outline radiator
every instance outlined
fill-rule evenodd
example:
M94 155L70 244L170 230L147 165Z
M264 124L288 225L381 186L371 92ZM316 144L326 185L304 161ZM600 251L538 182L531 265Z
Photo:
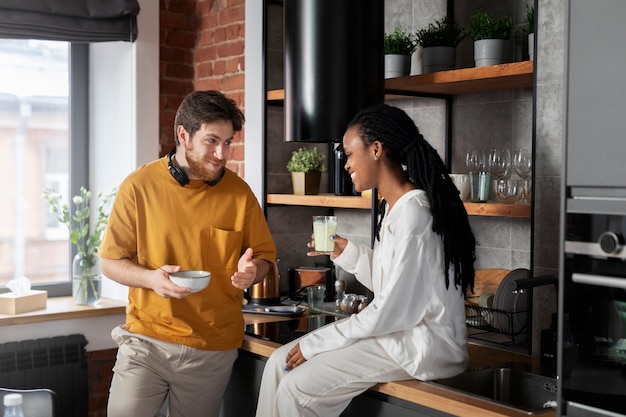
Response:
M85 347L87 343L84 335L76 334L75 335L61 336L16 342L9 342L0 344L0 387L24 389L47 388L56 392L58 396L59 410L59 415L63 416L86 417L88 413L88 372Z

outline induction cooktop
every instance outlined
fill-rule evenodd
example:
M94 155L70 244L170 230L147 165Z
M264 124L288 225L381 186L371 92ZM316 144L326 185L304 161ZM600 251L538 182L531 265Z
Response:
M245 329L246 334L266 340L272 341L283 344L290 342L304 335L309 332L325 325L341 319L342 317L327 315L321 315L319 316L311 316L295 318L288 320L266 323L260 323L246 324Z

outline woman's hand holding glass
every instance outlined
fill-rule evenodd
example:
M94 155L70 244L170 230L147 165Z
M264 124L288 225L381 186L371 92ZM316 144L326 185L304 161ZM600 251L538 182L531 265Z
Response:
M320 252L315 250L307 252L307 256L311 256L330 255L331 258L335 258L341 255L347 244L348 240L339 236L340 235L334 235L333 239L334 243L334 250L331 252ZM311 241L307 245L307 247L315 249L315 242L314 233L311 236Z

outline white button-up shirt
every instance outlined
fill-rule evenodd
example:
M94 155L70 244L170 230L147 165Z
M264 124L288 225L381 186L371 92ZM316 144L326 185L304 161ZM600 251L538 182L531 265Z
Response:
M300 342L301 350L305 358L309 359L317 354L346 346L359 339L375 337L397 363L412 376L421 380L431 380L453 376L465 370L468 360L464 302L461 288L455 288L452 267L449 276L449 289L445 289L443 238L432 231L432 219L427 195L421 190L413 190L402 196L384 217L380 232L380 241L375 241L373 252L367 245L359 245L349 242L341 255L332 261L349 272L374 293L374 299L365 309L347 319L333 323L305 336Z

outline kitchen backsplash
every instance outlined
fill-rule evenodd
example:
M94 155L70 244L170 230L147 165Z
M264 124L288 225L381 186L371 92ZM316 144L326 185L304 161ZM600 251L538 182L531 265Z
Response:
M476 268L529 268L532 262L535 276L558 273L559 196L562 142L562 69L563 5L555 0L541 0L539 4L539 14L537 64L536 157L534 233L531 237L531 219L471 216L470 221L478 242ZM497 147L512 149L532 146L533 112L533 89L523 89L462 95L453 97L451 172L456 173L465 171L465 152L469 147L486 149ZM287 267L312 265L315 259L305 256L312 229L309 220L313 214L326 214L328 210L321 207L269 207L268 217L278 248L282 281L286 287ZM292 151L303 145L283 142L283 114L281 106L269 106L267 125L268 150L267 189L269 193L291 193L291 180L285 166ZM403 108L410 114L426 138L443 157L445 150L445 101L431 98L393 100L390 104ZM385 0L385 27L387 32L400 23L413 32L446 14L446 1ZM268 36L268 89L282 88L282 15L278 6L270 6L270 32ZM455 2L455 18L462 23L478 8L510 14L519 27L524 23L527 0L502 1L485 0L478 2ZM334 210L339 217L338 233L365 243L369 243L371 222L369 210ZM549 326L550 314L556 309L555 289L546 287L535 291L534 345L539 344L538 331ZM457 68L473 66L471 43L467 38L458 47ZM520 38L512 46L515 58L521 60L525 52ZM328 192L328 172L322 176L321 192ZM413 58L415 74L420 58L417 52ZM319 144L318 148L328 154L328 144ZM534 253L531 257L531 239L534 240Z

